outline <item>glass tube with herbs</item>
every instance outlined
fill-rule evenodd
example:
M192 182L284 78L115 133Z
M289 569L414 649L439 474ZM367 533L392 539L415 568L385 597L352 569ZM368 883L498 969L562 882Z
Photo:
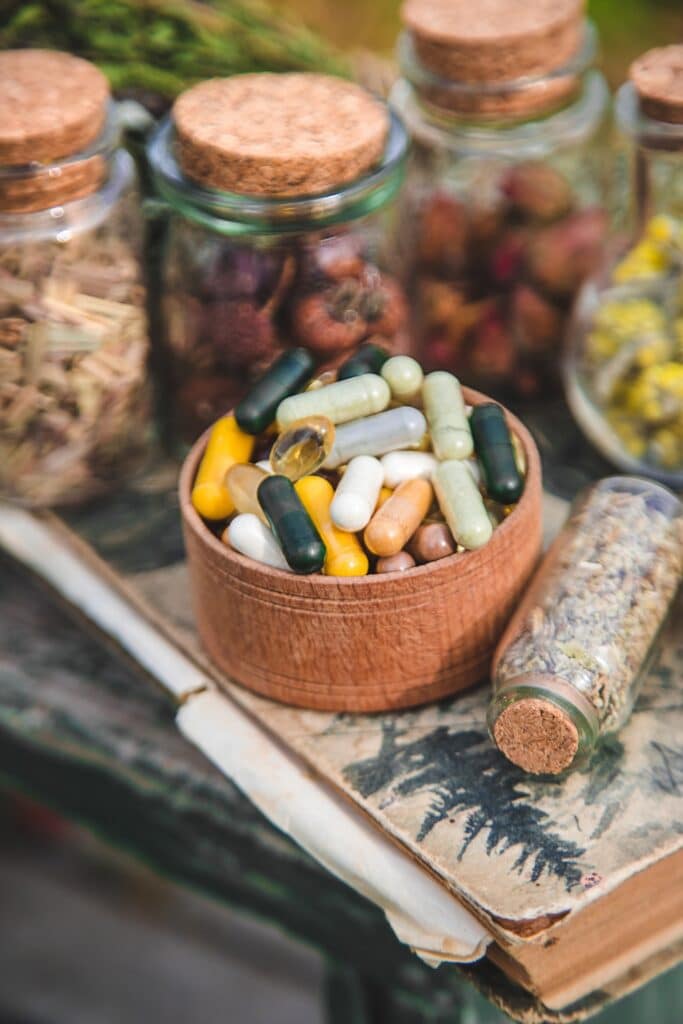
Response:
M606 82L594 65L598 37L592 24L584 20L581 0L532 0L516 7L512 19L508 0L490 0L483 7L462 2L436 3L431 0L406 0L402 9L404 29L397 48L402 74L389 99L406 123L413 143L402 204L397 259L412 302L416 340L426 369L445 369L496 397L532 397L558 389L560 348L572 301L580 284L599 262L607 226L606 206L610 176L605 131L609 100Z
M672 492L655 482L629 477L611 477L594 484L575 501L566 524L540 566L498 646L493 663L494 694L489 710L489 727L494 741L510 760L528 772L556 774L586 759L602 735L619 729L628 718L656 640L674 600L683 574L683 504Z
M31 505L71 504L104 492L138 469L147 450L150 405L147 378L148 341L141 253L141 215L133 160L120 146L116 111L104 76L92 64L66 54L38 49L0 53L0 262L0 496Z
M408 137L398 119L380 102L355 84L317 74L249 74L200 84L184 93L149 145L149 157L158 190L171 209L163 260L163 352L172 425L187 442L235 405L252 384L285 349L301 346L310 350L318 375L336 367L367 341L393 354L410 351L407 305L398 281L385 271L387 223L402 177Z

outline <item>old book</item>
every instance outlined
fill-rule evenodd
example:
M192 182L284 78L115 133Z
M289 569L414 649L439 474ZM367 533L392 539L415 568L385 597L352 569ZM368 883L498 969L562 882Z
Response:
M504 760L489 741L484 723L489 691L485 685L453 699L411 711L365 716L339 715L295 710L257 697L225 680L218 680L236 700L439 879L496 937L487 957L515 983L498 1001L516 1018L530 1020L578 1020L600 1004L682 959L683 949L683 601L679 600L629 725L602 745L590 765L561 781L531 779ZM148 617L210 673L194 631L174 488L175 467L166 467L114 499L52 522L60 532L65 526L86 543L80 549L83 558L103 559L117 584L143 617ZM547 503L550 525L567 507L550 496ZM515 984L536 996L539 1002L515 1002ZM559 478L552 464L547 478L554 484Z

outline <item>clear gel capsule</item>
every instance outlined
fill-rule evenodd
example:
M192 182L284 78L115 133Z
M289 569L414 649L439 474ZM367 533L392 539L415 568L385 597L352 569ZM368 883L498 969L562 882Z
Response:
M211 520L225 519L235 511L235 506L226 484L226 473L235 463L247 463L251 456L255 439L241 430L233 414L219 419L211 429L208 442L199 466L191 494L192 505L202 517Z
M333 383L321 388L288 397L277 408L277 419L280 429L284 430L296 421L314 416L325 416L335 424L342 423L379 412L386 408L390 400L390 388L380 376L373 374L364 374L360 376Z
M427 480L417 479L402 483L387 501L374 515L364 532L365 545L372 553L385 558L398 554L418 528L428 512L433 498L432 485Z
M350 461L341 479L331 504L331 519L340 530L353 532L363 530L372 517L377 506L384 477L382 466L376 458L360 455Z
M323 463L331 451L335 436L335 426L327 417L317 416L293 423L277 437L270 453L270 461L272 469L276 474L281 474L293 481L314 473Z
M369 567L368 558L355 535L338 529L331 518L330 510L334 495L334 489L328 481L320 476L305 476L295 484L296 492L312 520L326 547L326 553L323 570L326 575L345 577L367 575Z
M258 562L275 568L289 571L289 567L282 551L276 539L267 525L255 515L250 513L244 513L236 516L223 533L222 541L242 554Z
M495 403L485 403L474 408L470 419L470 423L477 456L483 472L487 492L490 497L504 505L512 504L518 501L523 491L524 481L518 470L510 431L507 425L503 409Z
M373 343L369 342L360 346L356 352L339 367L338 379L342 380L368 373L379 373L389 357L388 352Z
M235 416L240 427L247 433L256 435L264 431L273 421L279 405L283 399L298 392L310 377L316 362L311 353L306 348L294 348L283 353L254 385L249 392L236 407Z
M331 452L323 465L327 468L335 468L360 455L378 456L397 449L418 447L427 429L426 420L420 411L411 407L403 406L341 425L336 432L335 442Z
M436 371L427 375L424 381L422 392L425 412L429 425L433 451L439 460L458 459L468 458L473 453L473 441L460 384L456 377L444 371Z
M493 533L493 527L481 495L467 466L461 460L448 460L439 464L434 474L433 483L440 508L455 540L466 549L472 550L485 545Z
M380 371L382 376L389 385L393 399L403 404L410 404L417 400L421 393L424 377L423 369L416 360L408 356L401 355L392 357L385 362Z
M384 472L384 482L388 487L393 489L407 480L419 478L430 480L432 475L438 464L436 457L430 453L415 451L394 451L383 456L381 462Z
M259 486L257 494L259 502L282 549L288 565L297 573L308 574L322 571L326 553L324 544L314 524L296 492L292 483L287 477L280 475L272 475L264 479Z
M258 485L269 475L256 465L245 462L245 464L236 464L229 469L226 475L226 484L235 507L238 513L248 513L257 515L264 522L267 521L258 501L257 494Z

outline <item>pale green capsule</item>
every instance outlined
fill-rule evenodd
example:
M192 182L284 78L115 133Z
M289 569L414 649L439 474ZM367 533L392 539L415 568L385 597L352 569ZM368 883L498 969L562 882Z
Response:
M399 355L390 358L385 362L380 371L381 375L388 384L391 390L392 396L396 401L407 404L413 404L414 400L420 393L423 384L424 376L422 368L418 362L410 356Z
M452 459L440 463L435 471L432 481L441 511L456 541L466 549L471 550L481 547L491 538L493 527L481 495L466 464L459 460Z
M290 426L293 422L313 416L325 416L335 424L342 423L383 411L388 406L391 396L389 385L377 374L364 374L359 376L339 381L317 389L288 397L281 402L277 411L277 420L281 430Z
M428 421L433 450L438 459L443 460L468 458L473 452L473 441L460 384L456 377L446 371L435 371L426 376L423 386L423 401L425 413Z

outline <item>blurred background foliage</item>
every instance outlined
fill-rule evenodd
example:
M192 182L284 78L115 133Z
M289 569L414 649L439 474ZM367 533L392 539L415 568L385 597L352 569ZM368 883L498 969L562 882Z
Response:
M47 46L65 49L97 61L119 93L144 99L151 108L162 107L185 86L203 78L251 70L318 69L344 74L362 68L363 76L373 81L372 64L362 52L372 51L381 58L390 58L399 26L400 0L249 0L38 0L0 0L0 47ZM613 85L622 80L630 60L644 49L668 42L683 42L683 0L589 0L589 10L601 30L604 66Z

